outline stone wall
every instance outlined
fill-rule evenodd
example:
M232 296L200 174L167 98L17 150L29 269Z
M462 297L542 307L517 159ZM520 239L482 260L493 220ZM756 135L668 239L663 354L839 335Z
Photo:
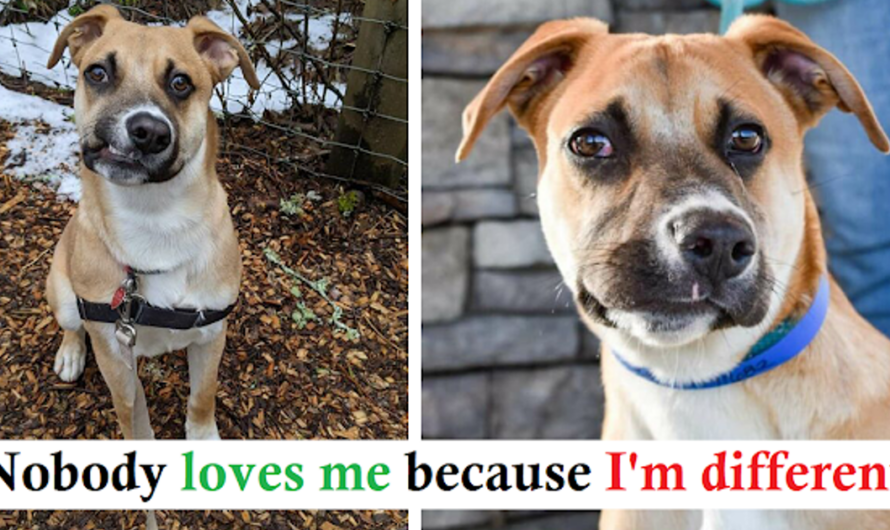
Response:
M425 438L590 439L599 438L603 397L599 374L597 341L581 324L542 237L534 195L537 178L537 161L529 139L505 113L492 120L467 161L455 166L454 154L461 137L460 113L505 59L545 20L575 16L594 16L610 23L614 32L683 33L718 30L719 12L703 0L424 0L422 57L423 231L422 241L423 323L423 434ZM596 514L515 514L453 511L423 513L423 528L432 529L576 530L596 528Z

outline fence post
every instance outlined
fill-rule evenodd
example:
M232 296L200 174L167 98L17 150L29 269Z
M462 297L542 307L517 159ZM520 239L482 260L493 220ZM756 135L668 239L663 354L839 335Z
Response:
M347 78L347 92L339 119L336 141L349 146L360 146L362 150L338 146L332 150L327 167L329 173L347 178L378 183L393 190L403 187L407 173L408 141L408 85L406 81L408 76L408 0L367 0L364 10L351 69ZM378 156L369 152L387 155Z

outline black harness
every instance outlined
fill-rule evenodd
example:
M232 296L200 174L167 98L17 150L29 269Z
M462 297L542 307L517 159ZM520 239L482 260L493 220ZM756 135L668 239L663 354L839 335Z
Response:
M233 311L235 303L221 310L203 310L172 308L160 308L152 305L136 293L137 285L137 275L159 274L165 271L138 271L125 266L127 278L115 293L111 303L99 303L87 301L78 296L77 301L78 309L81 319L94 322L113 323L125 322L130 324L178 330L185 330L203 327L221 321Z

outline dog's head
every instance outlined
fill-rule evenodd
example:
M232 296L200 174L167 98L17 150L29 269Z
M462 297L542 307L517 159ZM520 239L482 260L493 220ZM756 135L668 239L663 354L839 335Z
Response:
M58 63L66 47L80 72L75 100L75 111L84 162L87 168L116 184L129 185L163 182L173 178L200 152L208 130L208 107L213 87L227 78L236 67L240 67L248 83L255 89L260 85L246 51L237 40L204 17L194 17L185 28L143 26L125 21L114 7L102 5L74 19L60 34L48 63L50 68Z
M821 251L803 258L804 238L817 237L819 229L802 168L803 134L833 107L856 114L874 145L886 153L890 145L859 85L841 63L788 24L768 16L750 16L739 20L724 38L713 35L671 36L613 35L597 20L579 19L546 23L514 54L464 112L464 139L456 157L465 158L489 119L506 106L534 140L539 159L538 201L546 240L587 321L606 333L646 349L675 348L703 338L718 329L766 326L778 313L795 268L825 269Z

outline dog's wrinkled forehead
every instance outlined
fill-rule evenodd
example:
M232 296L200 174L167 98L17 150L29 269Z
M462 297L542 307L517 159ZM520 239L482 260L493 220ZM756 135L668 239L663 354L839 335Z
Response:
M753 63L732 60L738 53L717 36L671 37L611 36L583 49L560 87L561 95L553 100L553 105L536 139L548 142L538 150L543 160L542 179L549 171L564 174L560 180L586 198L585 230L606 237L633 237L632 229L649 230L657 217L695 197L721 197L721 202L738 208L759 225L760 212L772 202L777 179L787 179L789 187L804 187L795 170L803 144L798 122L779 92L773 89ZM570 152L573 137L587 131L602 134L609 143L609 160L581 159ZM727 156L736 135L756 135L762 144L757 153Z
M732 61L734 52L720 38L702 35L694 39L679 37L630 37L612 36L586 48L578 56L578 62L561 86L564 92L555 102L547 123L547 138L564 139L571 131L602 118L611 126L619 116L624 123L617 124L636 140L641 151L665 150L658 155L679 154L713 147L713 136L721 121L745 119L759 122L782 138L798 135L794 115L783 103L780 95L766 84L753 64Z
M240 68L248 84L253 88L259 88L259 82L247 52L238 40L201 15L193 17L185 27L147 27L129 22L112 6L102 4L79 16L64 28L56 42L48 60L48 68L59 63L66 49L81 73L81 80L94 89L89 96L103 97L119 91L123 86L129 94L166 92L180 101L189 99L208 100L214 84L224 81L235 68ZM190 98L193 93L201 97Z
M91 68L99 66L111 77L110 90L94 91L99 98L125 92L131 100L136 94L156 100L178 103L188 99L170 97L168 84L175 75L184 75L192 86L193 92L199 94L209 93L212 87L212 81L206 66L192 44L190 32L186 28L148 27L126 22L119 22L86 51L81 61L81 68L87 83L91 81Z
M652 137L695 132L701 137L705 126L720 112L720 102L738 103L739 110L764 121L767 127L779 129L775 137L796 142L780 150L793 158L799 154L801 133L812 127L833 107L856 115L872 143L881 151L890 153L890 143L863 92L853 76L837 59L785 22L762 16L747 16L737 21L723 37L712 35L659 36L610 34L606 25L594 19L571 19L545 23L514 53L466 108L463 115L464 136L455 156L458 161L466 158L491 118L506 107L536 142L542 168L554 153L548 144L561 139L565 132L588 114L606 111L618 97L624 99L629 119Z
M609 39L582 51L561 87L564 92L554 102L543 132L535 136L549 145L538 147L546 170L574 175L570 182L585 188L582 194L598 196L605 203L588 214L603 222L613 217L627 222L629 216L640 217L637 222L646 223L661 209L686 201L690 195L720 195L745 210L754 211L747 202L757 199L759 183L756 177L768 162L764 156L727 159L724 151L734 129L744 124L759 128L768 141L783 144L776 157L792 156L799 151L796 121L777 93L769 90L754 67L719 68L723 61L718 39L644 38L632 37ZM592 141L608 142L608 160L576 157L571 152L573 137L584 136L586 130Z

